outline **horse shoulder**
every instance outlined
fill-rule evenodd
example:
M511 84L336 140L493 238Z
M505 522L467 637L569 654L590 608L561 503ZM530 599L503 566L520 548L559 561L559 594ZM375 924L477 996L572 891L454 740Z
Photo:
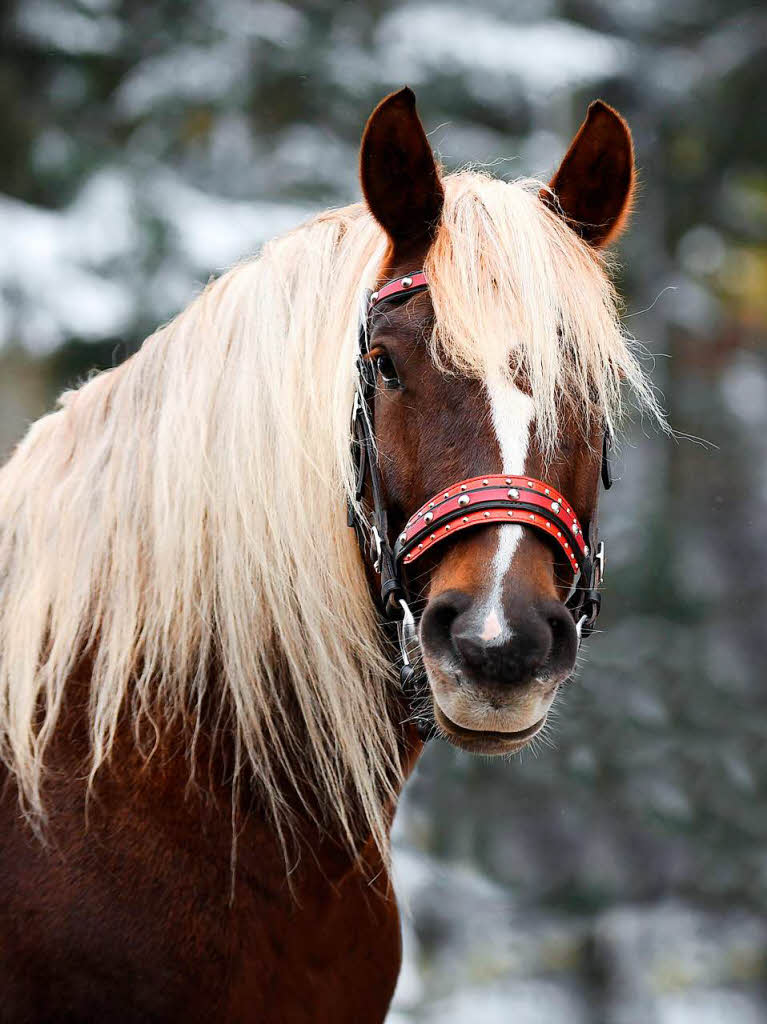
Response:
M46 797L50 812L43 844L20 817L12 780L7 780L0 806L0 958L1 1022L64 1020L161 1021L286 1022L384 1020L401 962L398 912L387 878L371 847L355 863L339 845L310 832L302 836L288 876L283 852L266 817L253 808L233 834L230 789L190 784L187 756L157 757L142 767L135 752L118 750L87 800L76 729L61 731Z

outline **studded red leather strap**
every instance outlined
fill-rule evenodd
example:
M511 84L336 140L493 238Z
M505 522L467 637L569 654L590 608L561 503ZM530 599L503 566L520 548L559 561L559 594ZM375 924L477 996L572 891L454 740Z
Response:
M429 500L409 519L395 546L395 559L407 566L440 542L465 529L490 523L511 523L532 527L546 533L562 551L577 576L589 553L579 521L566 499L549 484L529 477L492 475L468 479L452 485Z
M401 293L422 289L428 287L428 282L424 271L418 271L387 283L377 291L372 293L370 297L370 308L374 307L381 301Z

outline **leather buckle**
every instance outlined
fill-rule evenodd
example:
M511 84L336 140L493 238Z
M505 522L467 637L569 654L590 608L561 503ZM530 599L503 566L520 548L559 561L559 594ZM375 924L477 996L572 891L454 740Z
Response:
M599 567L599 571L594 582L594 587L598 586L603 582L605 574L606 554L605 543L601 540L598 544L596 553L594 557L594 565Z
M381 537L375 524L373 524L371 528L372 548L375 556L373 564L374 571L380 574L381 568L382 545L381 541Z

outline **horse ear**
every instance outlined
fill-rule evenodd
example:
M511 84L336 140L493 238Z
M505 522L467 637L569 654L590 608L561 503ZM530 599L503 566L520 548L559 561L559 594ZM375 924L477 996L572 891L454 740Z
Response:
M596 248L605 246L616 239L625 227L632 206L635 181L634 155L631 133L624 119L614 109L598 99L590 105L587 115L547 190L541 190L541 199L562 216L583 239Z
M365 198L371 211L395 245L431 241L441 216L444 194L436 162L415 108L415 94L406 87L382 100L370 116L363 135L360 156L360 177Z

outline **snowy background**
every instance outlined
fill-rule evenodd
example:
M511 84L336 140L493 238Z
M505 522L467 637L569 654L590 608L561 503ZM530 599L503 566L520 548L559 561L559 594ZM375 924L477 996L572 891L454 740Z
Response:
M563 698L549 744L509 762L482 761L434 744L409 785L396 827L398 889L403 897L406 961L390 1021L459 1024L750 1024L767 1019L767 789L765 609L767 462L767 12L742 0L477 0L473 3L264 3L241 0L11 0L0 10L0 113L3 141L0 186L0 451L5 452L64 385L127 357L154 326L185 306L207 278L322 207L357 200L356 157L361 127L378 98L405 83L414 87L434 146L448 168L480 161L505 177L551 174L592 98L600 96L624 112L634 132L642 185L633 229L619 247L628 326L645 343L676 428L711 445L647 436L640 422L624 447L603 512L609 555L605 611L579 680Z

